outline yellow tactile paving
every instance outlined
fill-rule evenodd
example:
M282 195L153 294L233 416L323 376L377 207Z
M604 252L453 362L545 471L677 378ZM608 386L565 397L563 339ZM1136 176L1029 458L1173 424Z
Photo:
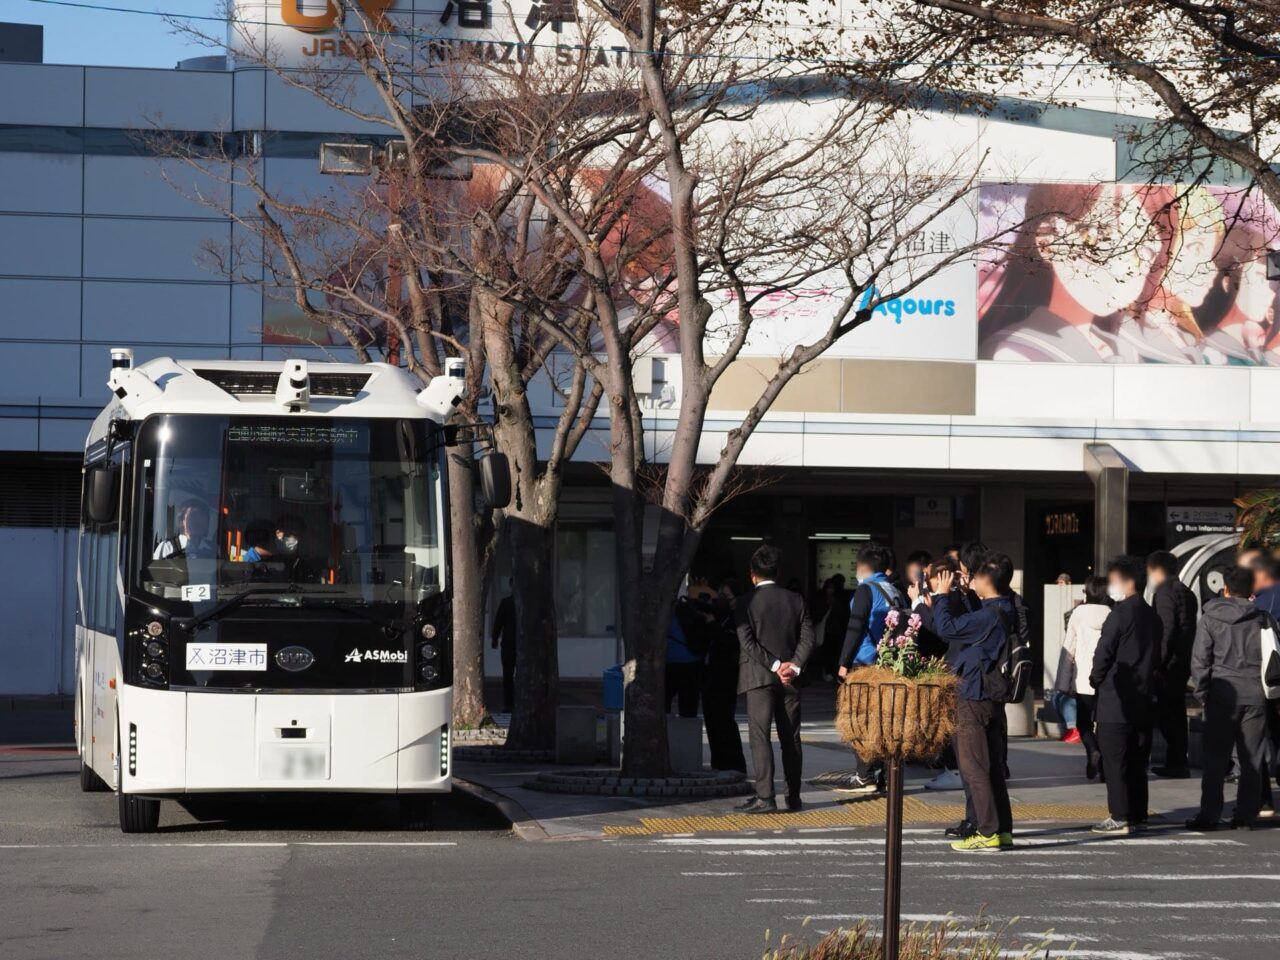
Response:
M875 826L885 824L886 802L883 797L849 802L837 807L791 813L760 815L729 814L676 817L644 817L638 825L610 825L603 828L604 834L614 836L642 836L681 833L714 832L736 832L750 830L845 826ZM1088 823L1100 821L1109 814L1105 805L1014 803L1015 821L1066 821ZM904 823L946 823L959 821L964 815L963 805L927 803L911 796L904 799Z

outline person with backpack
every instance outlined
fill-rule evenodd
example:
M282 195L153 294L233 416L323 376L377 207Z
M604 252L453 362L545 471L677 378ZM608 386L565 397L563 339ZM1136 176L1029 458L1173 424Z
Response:
M1009 587L1006 571L1000 563L986 562L970 572L970 587L981 605L975 611L957 614L947 602L933 603L933 627L954 652L948 662L960 680L954 746L966 795L966 807L971 813L973 833L951 844L953 849L963 852L980 852L1012 848L1012 814L1005 771L1007 747L1002 705L1018 695L1017 685L1025 690L1027 661L1017 662L1016 616L1007 594ZM951 592L955 577L950 571L942 571L937 578L938 601Z
M843 682L852 672L875 662L878 644L884 634L886 618L890 610L902 610L906 606L902 594L889 580L888 574L892 561L892 554L882 545L870 541L859 550L856 560L857 587L850 603L850 615L839 660L838 676ZM873 793L883 789L883 763L866 763L855 754L857 769L842 792L859 793Z
M1097 834L1126 835L1145 828L1149 819L1147 778L1155 717L1162 630L1161 620L1143 597L1147 570L1142 559L1127 556L1114 559L1107 569L1108 593L1114 604L1102 627L1089 677L1097 699L1096 729L1106 783L1109 816L1091 829Z
M1254 571L1239 565L1225 572L1223 596L1206 601L1196 632L1190 667L1196 698L1205 706L1204 761L1199 812L1186 826L1195 831L1217 830L1224 805L1224 783L1233 745L1239 761L1239 782L1232 828L1251 829L1261 810L1266 761L1267 701L1262 672L1264 631L1277 629L1270 615L1250 602L1254 581Z

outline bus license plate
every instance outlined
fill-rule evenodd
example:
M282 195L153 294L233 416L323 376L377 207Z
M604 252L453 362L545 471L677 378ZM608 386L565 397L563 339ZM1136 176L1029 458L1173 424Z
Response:
M329 778L329 752L327 747L296 745L262 744L259 757L259 778L265 780L325 780Z

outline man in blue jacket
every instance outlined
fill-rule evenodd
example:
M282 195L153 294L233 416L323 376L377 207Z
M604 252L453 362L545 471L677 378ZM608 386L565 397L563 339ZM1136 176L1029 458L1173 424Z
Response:
M985 676L998 662L1015 623L1015 613L1007 595L1009 588L1007 570L998 562L986 562L971 573L970 586L981 603L978 610L957 615L945 601L933 604L934 627L939 637L951 644L950 666L960 679L954 746L976 832L952 844L953 849L964 852L997 850L1013 847L1011 808L1005 774L1007 743L1004 735L1003 704L993 702L987 694ZM947 571L938 576L937 594L944 596L951 590L954 575Z
M905 606L901 593L888 577L891 555L887 548L872 542L861 547L856 559L858 585L850 602L850 615L839 660L838 676L843 681L851 671L875 662L878 644L884 635L886 618L891 609L901 609ZM866 763L858 756L856 771L848 786L840 791L851 793L874 793L882 788L883 775L881 763Z

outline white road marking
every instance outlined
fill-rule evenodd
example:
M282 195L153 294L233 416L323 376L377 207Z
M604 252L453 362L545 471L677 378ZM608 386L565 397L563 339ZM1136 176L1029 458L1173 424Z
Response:
M668 846L733 846L748 847L771 846L807 846L811 847L854 846L884 846L883 838L867 838L761 837L670 837L656 839L650 842ZM1128 846L1174 845L1181 846L1242 846L1242 842L1225 838L1183 837L1153 837L1093 838L1086 833L1041 839L1014 836L1017 847L1036 848L1063 846L1078 846L1083 843ZM934 837L930 838L904 838L904 845L943 845L955 842L947 838Z
M1094 881L1112 879L1125 881L1138 880L1163 882L1176 881L1208 881L1239 880L1280 881L1280 874L1125 874L1121 877L1110 878L1093 874L1064 874L1054 873L1054 880L1073 880ZM929 879L954 880L1043 880L1045 875L1039 873L1023 874L1015 873L965 874L933 874ZM955 865L952 860L947 866Z
M788 904L815 905L821 903L821 900L800 898L755 898L744 901L751 904Z
M316 841L258 842L232 841L210 841L206 842L145 842L45 844L0 844L0 849L36 849L121 848L213 848L217 847L240 848L284 848L292 846L331 847L456 847L457 842L435 841Z
M1246 909L1269 910L1280 910L1280 902L1232 901L1177 902L1100 900L1078 901L1072 900L1070 906L1121 907L1125 909L1158 909L1165 910L1186 909L1201 910L1205 909L1222 910L1239 910Z

